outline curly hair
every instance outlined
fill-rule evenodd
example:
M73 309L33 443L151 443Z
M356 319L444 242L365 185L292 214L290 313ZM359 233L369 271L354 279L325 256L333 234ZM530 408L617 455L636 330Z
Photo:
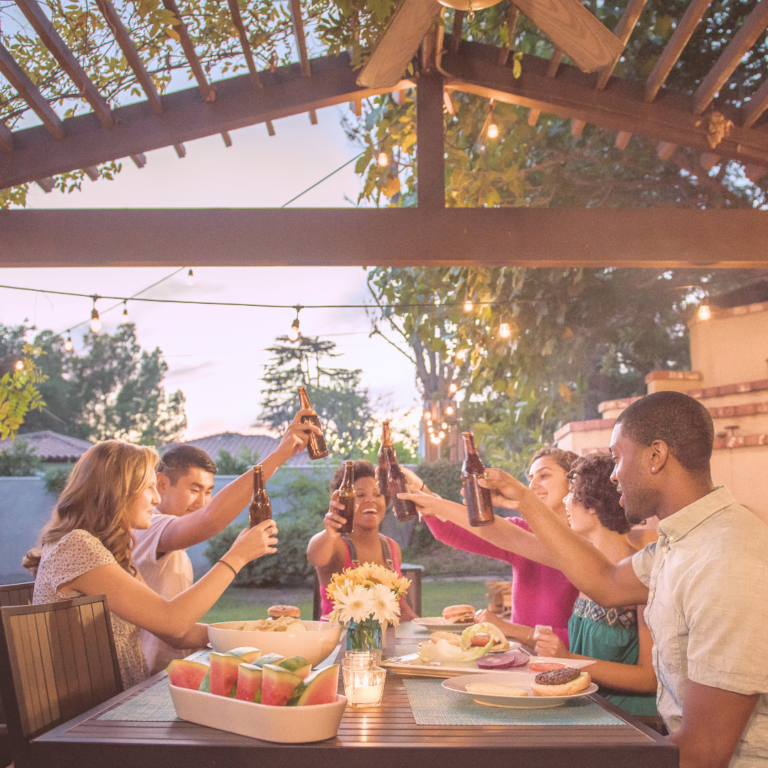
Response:
M91 447L76 463L53 511L51 519L41 531L40 546L56 543L67 534L77 529L85 530L99 540L114 556L118 564L134 576L136 572L131 556L135 543L128 511L133 499L152 482L159 457L156 451L146 446L137 446L118 440L108 440ZM36 575L41 556L40 547L27 552L22 565Z
M375 478L375 466L366 460L355 460L353 466L355 481L365 477ZM335 470L330 482L330 492L332 493L340 488L344 474L344 464L343 464ZM389 494L388 489L384 496L386 501L389 505Z
M627 533L631 527L622 508L619 503L620 495L615 484L610 480L614 465L613 457L606 453L592 453L584 457L578 458L568 474L571 491L575 500L586 509L594 509L601 524L609 530L622 534Z
M578 459L578 455L570 451L566 451L551 445L545 445L534 454L529 465L529 471L534 462L540 458L551 457L566 473L570 471L574 462Z

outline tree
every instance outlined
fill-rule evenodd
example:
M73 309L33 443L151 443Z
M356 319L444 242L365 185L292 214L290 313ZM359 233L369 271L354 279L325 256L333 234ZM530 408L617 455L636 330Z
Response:
M166 397L162 383L168 368L159 347L151 352L142 349L137 340L134 324L126 323L119 326L112 335L105 333L84 335L84 352L78 355L64 350L62 338L45 329L36 335L35 343L43 353L36 359L40 370L47 378L38 385L46 406L28 414L20 432L30 432L49 429L81 439L98 440L121 438L149 445L159 445L177 440L186 426L183 392L177 391ZM25 336L35 331L34 327L20 326L8 328L0 326L0 357L13 356L23 345Z
M335 453L356 457L363 454L371 429L372 416L367 390L360 385L361 370L324 367L324 359L339 357L341 353L335 353L336 343L313 337L299 336L298 341L292 342L286 336L280 336L268 351L274 356L265 367L262 409L258 418L283 433L292 420L298 407L297 386L304 386L313 407L324 424L326 441Z
M220 449L215 461L218 474L223 475L241 475L259 462L259 456L258 452L250 450L247 446L243 446L239 452L234 456L230 452L225 449Z
M30 447L28 442L20 438L15 440L11 448L6 448L0 452L0 477L22 477L35 476L42 471L43 466L41 458L36 455L36 447Z
M14 437L30 413L43 408L46 404L40 392L40 388L48 377L40 369L38 361L43 351L38 347L25 343L20 328L6 328L0 325L0 440ZM4 353L6 347L14 349L13 353Z

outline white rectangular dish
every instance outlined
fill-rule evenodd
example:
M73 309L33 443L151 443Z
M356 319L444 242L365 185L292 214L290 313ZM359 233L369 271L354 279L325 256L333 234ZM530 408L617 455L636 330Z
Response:
M391 660L382 660L381 666L396 673L412 676L439 678L452 678L460 675L475 674L498 674L512 670L488 670L478 668L475 662L458 662L438 664L437 663L425 664L420 661L418 654L414 653ZM575 659L566 659L532 656L530 661L536 663L559 663L565 666L580 669L595 663L591 660ZM520 669L529 672L527 666Z
M270 706L248 702L194 690L177 687L169 684L171 695L178 717L189 722L262 740L283 743L302 743L325 740L336 736L347 704L346 697L338 694L335 703L307 706Z

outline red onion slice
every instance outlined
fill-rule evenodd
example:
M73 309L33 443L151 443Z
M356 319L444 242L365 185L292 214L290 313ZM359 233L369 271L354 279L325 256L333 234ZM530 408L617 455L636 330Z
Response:
M476 661L478 668L498 670L522 666L526 665L530 657L525 653L518 651L508 651L503 653L489 654L482 657Z

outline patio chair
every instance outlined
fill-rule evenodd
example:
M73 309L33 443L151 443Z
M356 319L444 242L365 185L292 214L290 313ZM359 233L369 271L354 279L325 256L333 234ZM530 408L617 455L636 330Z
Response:
M16 768L32 768L28 743L35 737L105 701L123 690L109 613L104 596L88 596L58 603L0 608L0 693L5 704L11 757Z

